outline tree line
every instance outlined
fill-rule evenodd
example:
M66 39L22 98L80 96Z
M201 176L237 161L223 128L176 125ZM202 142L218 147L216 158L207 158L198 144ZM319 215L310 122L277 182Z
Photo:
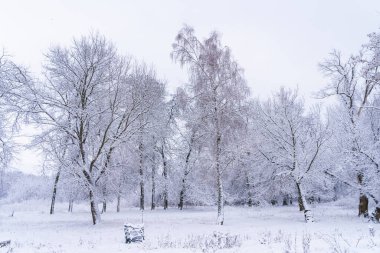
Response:
M46 51L42 75L36 76L4 54L0 59L0 149L1 177L14 154L11 135L24 123L38 127L39 133L34 136L33 145L42 150L44 155L44 168L48 169L53 181L50 214L53 214L57 194L61 194L69 203L69 211L73 210L74 201L85 199L89 202L93 224L97 224L110 201L116 201L117 211L121 209L121 201L137 197L140 210L149 206L153 210L159 205L166 209L173 205L181 210L188 205L217 205L217 224L224 225L224 204L253 206L266 203L289 205L296 201L307 222L314 220L310 203L333 201L348 193L358 193L358 214L379 222L380 214L379 177L380 101L379 97L380 33L372 33L359 52L345 57L335 49L319 66L329 83L317 93L318 98L335 97L335 104L324 109L317 105L306 107L304 100L296 90L282 87L266 100L252 99L242 68L232 55L230 48L222 44L219 33L213 31L206 39L198 39L192 27L185 25L175 37L170 55L173 61L188 71L188 83L179 86L174 94L167 94L165 81L159 78L154 68L129 56L122 55L112 43L98 33L74 39L69 47L55 46Z

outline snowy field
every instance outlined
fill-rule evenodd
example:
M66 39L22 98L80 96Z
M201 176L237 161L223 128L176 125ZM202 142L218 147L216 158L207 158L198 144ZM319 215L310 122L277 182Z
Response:
M339 205L320 205L315 208L315 216L316 222L312 224L305 224L302 212L297 212L297 206L281 207L257 207L251 208L227 207L225 211L225 226L215 226L216 211L213 207L188 208L182 212L176 209L148 211L144 212L145 233L146 239L143 243L124 244L123 227L124 222L137 223L141 222L141 212L135 208L124 209L119 213L112 211L113 206L109 206L110 211L102 215L102 223L95 226L91 225L90 215L85 204L74 205L74 213L66 212L67 204L57 203L56 214L51 216L47 211L48 203L36 202L26 202L16 204L4 204L0 206L0 241L12 240L11 245L1 249L1 252L131 252L309 252L380 252L380 225L370 223L356 216L356 210ZM10 216L14 210L14 217ZM372 226L374 233L370 232Z

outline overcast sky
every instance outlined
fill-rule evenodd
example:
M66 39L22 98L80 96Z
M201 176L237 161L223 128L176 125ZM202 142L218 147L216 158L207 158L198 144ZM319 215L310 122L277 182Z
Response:
M155 65L159 76L167 80L170 92L187 80L183 70L172 62L169 56L175 35L184 23L193 26L198 36L204 38L214 29L222 34L223 43L231 48L235 58L245 70L245 75L253 96L266 97L281 86L299 87L300 92L309 101L311 94L325 86L325 81L319 71L317 65L334 47L346 54L355 53L367 39L367 34L378 30L380 26L380 0L229 0L176 0L145 1L89 0L36 0L30 1L0 0L0 46L18 62L28 67L37 74L40 72L44 53L48 47L58 44L68 46L72 38L87 34L92 31L98 31L116 44L120 52L130 54L139 59ZM40 162L33 152L20 152L20 160L13 165L29 172L36 171Z

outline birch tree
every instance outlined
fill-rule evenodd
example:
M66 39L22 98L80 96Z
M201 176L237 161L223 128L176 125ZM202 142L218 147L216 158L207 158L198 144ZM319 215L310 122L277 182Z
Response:
M246 98L249 92L243 77L243 71L232 57L229 48L221 44L220 37L216 32L211 33L209 37L204 40L199 40L194 34L194 29L188 26L184 26L179 32L175 39L171 55L173 60L188 68L190 79L190 86L198 108L197 113L205 114L204 123L207 129L210 140L209 146L212 153L213 169L215 171L217 194L217 223L223 226L224 220L224 199L222 175L228 164L223 155L229 142L233 141L230 137L229 132L235 123L234 119L239 118L238 114L239 106Z

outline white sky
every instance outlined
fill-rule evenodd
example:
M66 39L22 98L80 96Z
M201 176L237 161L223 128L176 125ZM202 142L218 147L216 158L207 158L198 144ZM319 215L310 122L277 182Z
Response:
M16 61L27 66L34 72L39 73L44 51L50 46L58 44L68 45L74 36L85 35L92 31L98 31L116 44L121 52L131 54L139 59L155 65L159 76L167 80L170 92L187 80L183 70L172 62L169 56L175 35L184 23L193 26L200 37L206 37L213 29L223 34L222 42L230 47L234 56L245 70L245 76L254 96L265 97L281 86L298 87L307 101L313 92L317 91L325 85L325 81L319 72L317 65L334 47L347 54L356 52L362 44L366 42L368 33L376 31L380 26L380 0L229 0L162 0L158 1L76 0L30 0L20 1L0 0L0 46L13 56ZM28 172L36 172L41 165L34 151L22 151L13 166Z

